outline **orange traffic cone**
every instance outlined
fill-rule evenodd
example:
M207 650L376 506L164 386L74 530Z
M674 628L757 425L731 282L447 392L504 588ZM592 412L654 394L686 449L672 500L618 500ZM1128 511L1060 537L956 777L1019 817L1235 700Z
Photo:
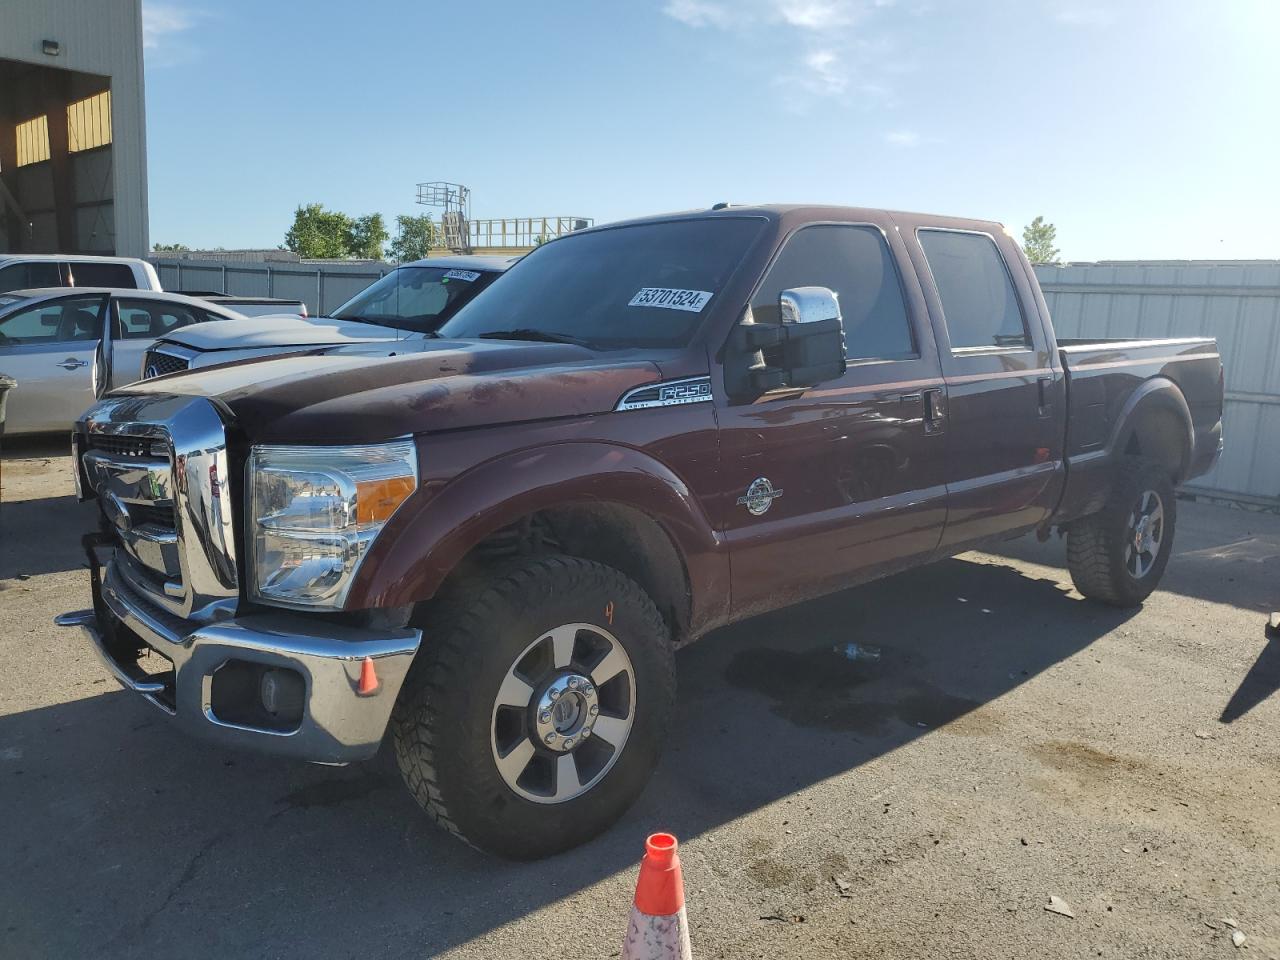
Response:
M620 960L691 960L691 949L685 909L682 873L677 848L677 840L672 834L658 833L647 838L645 855L642 859L634 902Z
M360 675L356 692L361 696L369 696L377 692L380 685L372 658L366 656L362 662Z

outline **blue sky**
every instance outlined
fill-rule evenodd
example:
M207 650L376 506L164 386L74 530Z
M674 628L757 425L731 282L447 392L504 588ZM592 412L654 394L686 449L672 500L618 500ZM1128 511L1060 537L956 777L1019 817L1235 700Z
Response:
M474 217L584 215L603 221L721 201L812 201L898 208L999 219L1016 231L1038 213L1057 224L1064 259L1280 258L1280 53L1278 0L1179 0L1110 2L1054 0L544 0L540 2L331 2L327 0L144 0L151 240L201 246L276 246L299 204L314 201L351 213L415 213L415 183L442 178L472 187Z

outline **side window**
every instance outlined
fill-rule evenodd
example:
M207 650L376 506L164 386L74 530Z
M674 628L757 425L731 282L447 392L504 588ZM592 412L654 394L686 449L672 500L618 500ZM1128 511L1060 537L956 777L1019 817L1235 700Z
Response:
M778 323L778 297L782 290L802 286L825 286L837 293L844 323L847 357L850 361L865 360L909 359L918 356L909 323L898 272L883 236L875 228L860 226L818 225L803 228L789 238L750 305L757 322Z
M35 261L35 262L11 264L0 269L0 292L22 289L32 289L62 286L58 263L51 261Z
M984 234L931 230L919 230L918 238L927 260L942 306L945 322L953 349L999 346L1029 346L1029 341L1013 285L1003 259L993 240Z
M0 345L97 341L101 334L101 299L94 297L77 297L48 302L11 314L0 321Z
M94 262L71 261L69 265L71 272L73 286L103 287L129 289L137 289L137 283L132 269L125 264Z
M162 336L169 331L206 319L203 313L181 305L162 301L119 299L117 305L120 323L120 338L125 339L151 339Z

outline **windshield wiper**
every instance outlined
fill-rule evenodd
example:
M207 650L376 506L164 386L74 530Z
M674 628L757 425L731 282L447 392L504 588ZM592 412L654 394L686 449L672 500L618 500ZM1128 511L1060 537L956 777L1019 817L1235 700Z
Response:
M487 339L518 340L570 344L590 348L591 344L584 340L564 334L555 333L531 328L515 328L517 329L494 331L478 334L476 338Z

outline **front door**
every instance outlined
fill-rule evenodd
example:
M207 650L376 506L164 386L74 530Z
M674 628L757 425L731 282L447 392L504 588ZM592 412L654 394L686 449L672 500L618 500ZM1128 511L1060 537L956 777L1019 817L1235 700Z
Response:
M116 388L142 379L141 365L146 351L158 338L182 327L205 321L207 315L201 310L184 304L158 299L122 296L114 298L111 350L111 387Z
M838 379L807 388L774 390L755 398L721 400L718 412L724 485L720 512L731 559L733 617L737 618L838 589L923 558L935 551L946 516L944 469L945 437L928 419L925 411L942 399L943 383L919 285L911 271L898 268L906 257L900 240L881 223L831 224L803 226L787 239L750 304L756 322L778 322L778 293L791 287L826 286L838 294L844 323L848 370Z
M1013 536L1033 528L1048 516L1060 494L1062 449L1061 370L1056 368L1013 242L1006 234L954 229L928 217L902 227L925 282L948 396L946 409L948 518L941 549L950 554L993 537Z
M93 377L95 354L102 328L104 295L68 297L45 301L7 316L0 323L0 373L8 374L18 381L18 386L8 394L6 433L65 431L94 402Z

